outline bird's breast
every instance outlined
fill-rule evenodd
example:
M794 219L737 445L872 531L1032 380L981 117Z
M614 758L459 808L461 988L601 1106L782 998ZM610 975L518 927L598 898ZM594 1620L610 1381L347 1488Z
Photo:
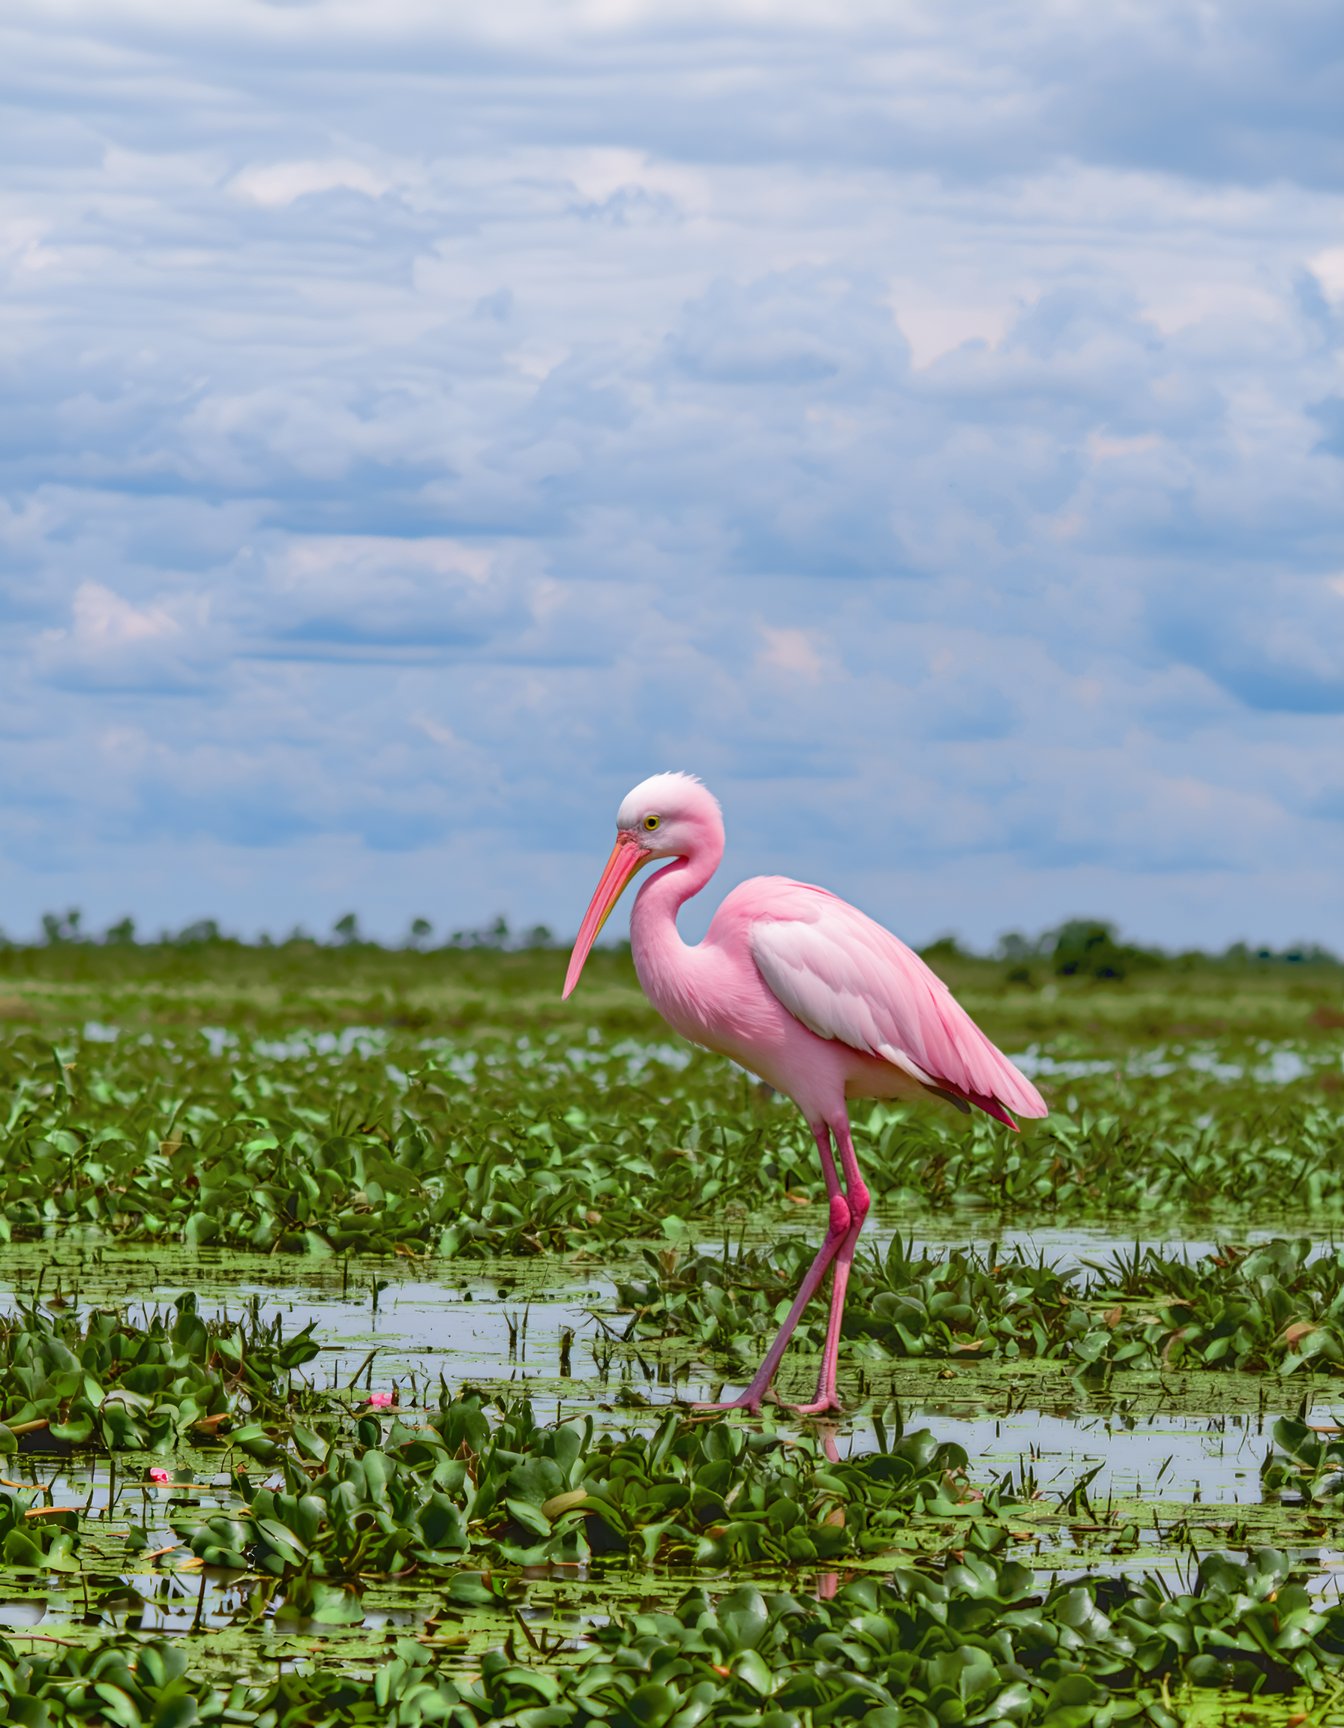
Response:
M764 983L748 953L735 954L710 944L684 949L674 965L665 964L658 954L635 955L636 969L647 997L673 1030L693 1042L727 1056L756 1072L785 1035L785 1021L796 1026Z

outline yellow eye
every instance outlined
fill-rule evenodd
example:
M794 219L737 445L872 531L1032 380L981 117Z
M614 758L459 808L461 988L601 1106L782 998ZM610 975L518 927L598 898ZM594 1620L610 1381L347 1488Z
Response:
M657 815L647 815L643 821L643 826L645 830L651 832L657 830L660 825L660 817Z

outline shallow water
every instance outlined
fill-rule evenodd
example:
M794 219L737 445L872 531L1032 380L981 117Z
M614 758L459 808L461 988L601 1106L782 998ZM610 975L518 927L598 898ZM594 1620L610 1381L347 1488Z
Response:
M671 1352L641 1351L620 1341L629 1318L616 1313L616 1280L641 1270L636 1243L614 1260L578 1255L471 1262L311 1259L212 1251L43 1242L0 1248L0 1304L53 1296L71 1305L164 1306L190 1291L207 1316L258 1304L262 1316L283 1315L289 1332L313 1323L323 1349L305 1373L319 1387L391 1392L402 1406L438 1399L439 1384L529 1393L542 1420L586 1410L613 1427L651 1427L669 1403L709 1399L723 1390L711 1374ZM842 1357L842 1390L866 1393L877 1410L896 1397L907 1429L925 1427L966 1449L972 1481L1031 1478L1048 1509L1093 1469L1092 1503L1135 1501L1146 1565L1178 1565L1163 1543L1161 1521L1192 1505L1265 1519L1258 1479L1274 1416L1303 1407L1328 1421L1340 1406L1329 1384L1222 1375L1119 1378L1106 1392L1086 1391L1050 1366L1034 1374L1003 1364L904 1363L879 1369L856 1353ZM958 1246L1085 1268L1132 1254L1136 1241L1191 1260L1230 1239L1246 1244L1285 1233L1284 1221L1191 1236L1168 1224L1101 1223L1002 1227L975 1213L919 1219L877 1211L864 1240L880 1253L898 1236L917 1252ZM158 1575L149 1565L121 1567L111 1552L103 1563L113 1595L97 1611L152 1630L224 1622L242 1611L240 1588L227 1580ZM1344 1058L1277 1047L1249 1050L1241 1059L1163 1047L1134 1053L1125 1072L1160 1076L1181 1062L1220 1081L1252 1076L1283 1085ZM381 1053L389 1042L382 1028L356 1027L267 1042L272 1060ZM31 1626L75 1614L83 1584L75 1581L0 1604L0 1624ZM114 1478L103 1460L64 1466L55 1493L107 1513ZM144 1522L154 1543L171 1544L164 1491L124 1485L109 1515ZM732 1241L760 1242L784 1231L820 1241L825 1217L819 1204L733 1228ZM1043 1562L1082 1563L1079 1540L1062 1517L1034 1525L1033 1551ZM860 1411L831 1430L840 1455L869 1451L879 1443L870 1414ZM686 1061L684 1051L632 1042L615 1050L635 1075L650 1062ZM1025 1069L1060 1076L1110 1070L1116 1065L1052 1062L1026 1054ZM780 1382L791 1396L803 1391L816 1366L795 1353ZM537 1062L595 1060L596 1045L537 1049ZM439 1063L475 1064L477 1056L428 1038L421 1047ZM373 1615L414 1620L425 1611L410 1600L373 1604ZM228 1482L202 1457L204 1492L227 1504ZM220 1051L238 1044L238 1036L213 1027L201 1034ZM27 1462L17 1465L14 1480L51 1480ZM117 1038L116 1028L90 1024L86 1037Z
M530 1388L543 1416L588 1403L607 1406L618 1391L654 1403L713 1397L716 1383L702 1372L672 1378L659 1353L619 1344L629 1318L616 1310L616 1278L645 1270L632 1256L605 1264L583 1258L498 1258L492 1263L311 1260L165 1247L151 1251L110 1245L64 1251L39 1242L0 1249L0 1306L40 1297L67 1306L165 1307L189 1292L207 1317L258 1306L263 1316L283 1315L289 1332L313 1323L323 1351L307 1372L315 1385L393 1391L413 1401L442 1378L451 1387ZM880 1220L870 1239L881 1252L895 1235L911 1242L915 1252L958 1246L1045 1259L1068 1268L1102 1265L1134 1250L1134 1237L1074 1224L1023 1231L908 1230ZM1215 1241L1159 1235L1144 1242L1192 1258L1216 1246ZM821 1208L811 1208L790 1230L821 1236ZM1238 1232L1242 1242L1269 1239L1273 1230Z
M637 1270L633 1261L611 1267L525 1258L454 1264L449 1277L393 1261L349 1263L224 1253L104 1248L70 1257L34 1243L0 1251L0 1306L30 1299L36 1288L79 1310L97 1306L165 1307L189 1292L207 1318L256 1306L263 1320L280 1314L290 1334L312 1323L322 1351L301 1375L320 1389L348 1389L353 1403L372 1391L391 1392L399 1405L438 1401L439 1385L529 1393L542 1420L590 1409L611 1426L648 1426L639 1409L721 1396L724 1383L693 1361L694 1347L659 1351L620 1340L630 1318L616 1310L616 1276ZM1303 1406L1327 1420L1344 1404L1344 1388L1321 1378L1280 1386L1270 1377L1207 1373L1117 1375L1105 1388L1085 1389L1058 1364L871 1359L857 1351L842 1355L842 1386L882 1405L889 1391L899 1399L907 1428L927 1425L964 1445L977 1476L1034 1453L1062 1479L1101 1464L1100 1491L1148 1492L1165 1460L1161 1489L1177 1498L1237 1499L1243 1492L1250 1449L1262 1456L1273 1415ZM971 1238L971 1246L1019 1252L1070 1265L1103 1264L1134 1247L1132 1239L1097 1229L1066 1227ZM860 1418L836 1428L842 1452L869 1450L876 1443L869 1421ZM785 1358L784 1387L804 1382L814 1366L804 1352ZM915 1250L967 1244L967 1236L914 1235ZM1192 1257L1214 1244L1170 1239L1165 1245ZM1250 1389L1264 1408L1244 1407Z
M1314 1074L1334 1072L1344 1067L1344 1051L1317 1048L1297 1049L1287 1045L1262 1041L1233 1057L1223 1044L1162 1045L1136 1049L1122 1058L1086 1059L1053 1057L1034 1048L1012 1054L1011 1060L1032 1079L1077 1079L1110 1074L1132 1078L1162 1078L1189 1071L1226 1083L1247 1081L1270 1086L1288 1085Z
M1045 1366L915 1362L889 1365L890 1387L870 1362L845 1358L842 1383L850 1393L870 1375L872 1404L834 1422L811 1424L774 1411L766 1418L782 1429L828 1437L841 1457L872 1451L896 1419L887 1397L895 1392L906 1431L924 1427L966 1450L970 1480L986 1488L1005 1476L1025 1500L1015 1538L1022 1556L1050 1573L1090 1567L1163 1573L1174 1586L1189 1580L1190 1549L1271 1541L1310 1563L1319 1594L1332 1594L1342 1557L1321 1543L1324 1522L1262 1503L1258 1477L1275 1415L1304 1404L1324 1421L1334 1413L1329 1382L1280 1387L1264 1376L1121 1377L1095 1393ZM393 1392L401 1408L438 1399L438 1384L529 1393L542 1420L589 1411L606 1427L651 1429L670 1402L714 1397L719 1387L705 1371L647 1358L612 1341L627 1321L615 1312L615 1275L634 1268L580 1260L499 1259L489 1265L317 1260L102 1245L61 1252L50 1244L27 1244L0 1251L0 1300L7 1304L41 1291L73 1305L162 1306L191 1291L203 1313L237 1312L255 1300L263 1317L283 1314L288 1332L313 1322L323 1350L304 1374L320 1387ZM53 1504L86 1506L84 1569L66 1578L42 1576L0 1595L0 1627L37 1636L46 1625L88 1636L117 1625L148 1633L231 1628L258 1657L289 1662L311 1652L315 1634L327 1655L360 1654L383 1629L423 1625L442 1597L441 1587L389 1582L368 1590L364 1626L340 1630L279 1619L255 1581L183 1569L168 1515L174 1500L228 1507L231 1481L222 1454L187 1451L171 1467L194 1481L151 1486L145 1456L7 1459L8 1480L50 1486ZM548 1570L520 1583L517 1606L530 1620L573 1636L626 1601L679 1592L691 1582L726 1588L734 1581L686 1568L648 1571ZM1099 1228L1050 1228L972 1238L1080 1264L1131 1250L1132 1237ZM508 1631L488 1616L473 1622L462 1656ZM918 1247L966 1243L967 1233L924 1229L914 1236ZM1243 1379L1262 1401L1265 1408L1227 1409L1228 1396ZM816 1366L803 1355L788 1365L787 1390L807 1381ZM145 1528L149 1554L126 1554L127 1523ZM788 1578L789 1588L831 1589L836 1574ZM1094 1470L1084 1504L1069 1499L1078 1481Z

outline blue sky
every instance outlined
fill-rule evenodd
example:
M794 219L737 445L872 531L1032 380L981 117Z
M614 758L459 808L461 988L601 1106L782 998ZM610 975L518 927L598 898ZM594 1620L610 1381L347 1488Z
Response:
M1344 21L1333 2L1005 6L736 0L445 7L429 0L11 0L0 17L0 928L29 932L44 909L78 904L95 926L129 912L151 929L210 914L237 930L325 928L351 907L387 936L420 913L447 929L493 916L575 929L629 785L668 766L700 772L726 806L729 880L765 869L827 883L917 941L950 929L975 942L1093 911L1165 943L1344 937Z

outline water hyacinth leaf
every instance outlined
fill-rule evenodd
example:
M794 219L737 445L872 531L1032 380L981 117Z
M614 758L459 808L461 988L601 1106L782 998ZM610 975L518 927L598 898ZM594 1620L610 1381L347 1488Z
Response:
M644 1728L663 1728L674 1719L680 1707L680 1696L672 1687L651 1679L636 1689L625 1701L625 1709L630 1720Z
M1261 995L1222 988L1178 1016L1226 1018L1208 1052L1240 1079L1203 1072L1178 1048L1156 1078L1136 1063L1176 1013L1177 992L999 996L993 1013L1060 1073L1106 1046L1106 1069L1058 1078L1058 1115L1019 1139L891 1106L856 1115L856 1139L880 1216L976 1246L924 1248L903 1238L859 1263L846 1343L863 1439L892 1389L918 1388L907 1432L882 1409L881 1462L822 1455L820 1430L779 1417L698 1423L621 1406L627 1391L698 1393L691 1362L729 1380L789 1298L824 1223L814 1147L787 1115L727 1067L628 1038L641 1010L613 995L594 1041L544 1012L520 956L517 997L491 984L449 1001L448 972L472 956L370 958L398 983L357 1000L359 965L288 955L286 993L197 976L167 999L118 980L102 1021L136 1026L104 1042L83 1035L100 949L50 960L71 969L67 995L42 995L41 1016L69 1015L41 1041L0 1024L8 1128L0 1153L0 1229L48 1272L41 1303L0 1324L0 1418L14 1442L4 1475L117 1482L124 1520L81 1511L71 1532L25 1497L12 1527L29 1544L13 1595L79 1602L91 1622L0 1648L0 1696L23 1685L49 1717L95 1679L133 1698L142 1720L174 1728L184 1685L202 1722L220 1718L211 1675L233 1665L232 1721L356 1723L376 1682L406 1719L564 1728L581 1719L625 1721L642 1686L665 1687L679 1701L671 1721L949 1720L1180 1721L1197 1685L1283 1705L1331 1696L1343 1639L1331 1596L1314 1597L1313 1556L1330 1541L1344 1461L1327 1421L1344 1301L1328 1221L1344 1214L1336 1030L1298 1038L1315 1006L1308 981ZM350 1413L367 1385L410 1381L395 1370L346 1386L287 1319L273 1333L243 1311L222 1323L186 1303L161 1315L102 1303L100 1259L197 1238L260 1251L230 1275L258 1286L390 1289L392 1256L414 1255L418 1280L465 1288L472 1273L422 1259L452 1243L482 1271L507 1249L533 1257L541 1289L596 1284L614 1255L625 1311L590 1293L603 1327L630 1331L598 1393L579 1335L564 1407L596 1411L595 1427L550 1421L555 1391L536 1347L490 1380L534 1374L535 1411L510 1391ZM1191 1400L1201 1374L1280 1417L1259 1501L1194 1507L1146 1480L1113 1517L1107 1490L1041 1464L1038 1500L1013 1452L1037 1408L1135 1411L1134 1394ZM1100 1220L1107 1212L1216 1245L1198 1254L991 1250L994 1221ZM202 1661L211 1633L174 1632L190 1661L169 1683L150 1656L171 1646L117 1618L170 1582L184 1619L239 1617ZM943 1398L1003 1415L1003 1442L948 1447ZM1307 1069L1287 1092L1250 1077L1264 1038L1293 1036ZM283 1671L250 1660L264 1625L305 1645ZM384 1634L385 1617L429 1613L423 1645ZM177 1487L142 1501L149 1458L170 1467ZM1196 1573L1184 1556L1214 1541L1234 1552ZM214 954L207 972L234 979L256 961ZM1266 1529L1289 1559L1245 1558ZM825 1304L805 1320L803 1347L821 1343ZM1165 1491L1165 1538L1140 1516ZM1249 1248L1237 1239L1248 1221L1278 1234ZM478 1660L485 1638L508 1648L497 1664ZM1180 1552L1150 1591L1144 1569Z
M720 1622L729 1641L730 1648L739 1651L752 1650L758 1645L768 1623L768 1613L765 1602L759 1592L749 1589L735 1592L726 1599L720 1611Z
M143 1720L139 1709L133 1698L120 1687L101 1681L95 1683L92 1690L101 1707L102 1713L108 1722L117 1724L119 1728L142 1728Z
M551 1522L539 1508L526 1501L509 1496L504 1503L510 1515L524 1530L541 1537L548 1537L551 1533Z
M221 1043L169 1022L154 1040L85 1038L80 1013L59 1046L86 1083L70 1092L53 1080L52 1056L14 1034L10 1092L24 1088L25 1108L0 1151L0 1200L10 1236L39 1232L50 1220L93 1225L111 1237L191 1239L302 1252L448 1243L476 1255L639 1238L645 1217L716 1227L727 1204L751 1210L763 1195L817 1197L821 1188L807 1131L713 1058L670 1050L645 1004L627 991L585 1003L584 1022L646 1032L646 1040L589 1044L576 1062L574 1019L548 1002L541 960L519 962L531 982L520 994L493 992L493 1011L474 1027L460 1023L447 956L415 988L443 992L443 1019L407 1002L400 1017L378 1009L380 985L368 996L371 1023L350 1040L347 996L333 1027L333 1004L351 977L290 989L282 1017L263 1005L283 954L231 960L255 973L256 995L226 991L217 1013L242 1020ZM1129 1108L1135 1040L1151 1042L1153 1018L1179 1020L1187 978L1111 999L1103 1021L1092 1020L1085 990L1047 1005L983 973L967 1004L990 1017L1012 1048L1047 1039L1055 1062L1111 1044L1114 1058L1066 1080L1077 1104L1018 1140L939 1112L881 1105L856 1112L866 1177L880 1207L943 1206L970 1197L1005 1214L1028 1207L1062 1216L1235 1205L1251 1216L1290 1197L1311 1217L1344 1203L1336 1114L1309 1081L1339 1065L1325 1026L1313 1034L1291 992L1257 988L1234 1001L1217 985L1219 1013L1237 1022L1236 1076L1223 1076L1169 1052L1163 1085L1147 1088L1142 1111ZM1257 1079L1262 1037L1292 1038L1306 1085L1278 1090ZM138 1025L154 1017L154 1000L109 971L103 983ZM406 985L393 960L366 955L365 963ZM59 985L34 1012L64 1011ZM223 980L211 973L195 982L203 998ZM105 960L86 945L82 958L97 971ZM296 1034L293 1015L306 1013L312 1024Z

